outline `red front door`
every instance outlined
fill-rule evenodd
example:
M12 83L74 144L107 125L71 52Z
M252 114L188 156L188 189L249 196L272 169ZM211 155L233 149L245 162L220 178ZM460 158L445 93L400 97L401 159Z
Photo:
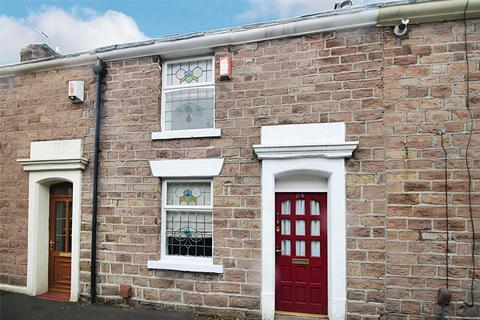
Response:
M327 304L327 214L326 193L277 193L275 202L276 222L276 291L276 311L283 311L320 314L328 315Z

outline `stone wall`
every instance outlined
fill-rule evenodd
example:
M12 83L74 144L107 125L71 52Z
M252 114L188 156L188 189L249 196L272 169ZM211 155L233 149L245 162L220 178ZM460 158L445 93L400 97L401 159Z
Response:
M389 32L385 37L384 82L384 115L386 146L386 194L387 201L386 224L387 228L386 245L387 258L386 307L392 319L402 319L408 313L412 320L439 313L435 292L446 285L445 275L446 227L445 219L444 168L445 164L439 131L445 130L444 143L448 157L448 190L450 243L449 248L449 286L453 293L453 303L448 309L448 314L462 318L479 315L480 282L478 282L480 257L477 251L476 307L470 308L463 306L464 301L470 302L471 268L471 247L472 239L468 198L468 174L466 169L465 154L470 128L470 116L465 104L467 87L463 21L445 23L429 24L412 28L407 39L400 40ZM480 20L468 21L467 29L470 75L470 107L475 118L469 153L472 179L472 204L477 233L480 228L479 160L480 152L479 112L480 76ZM480 238L477 234L477 249Z
M0 200L0 283L25 286L27 269L28 183L28 173L23 171L22 166L17 163L17 159L30 159L30 142L35 141L49 140L84 139L84 150L87 156L93 148L95 83L94 78L89 66L64 69L47 71L10 77L0 78ZM84 103L78 104L72 104L68 98L68 80L83 80L85 85L86 98Z

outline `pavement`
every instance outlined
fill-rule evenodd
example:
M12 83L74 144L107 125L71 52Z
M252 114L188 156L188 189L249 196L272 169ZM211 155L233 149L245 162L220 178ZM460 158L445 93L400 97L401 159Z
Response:
M203 319L190 313L164 311L144 306L137 307L99 304L61 302L46 300L24 295L4 291L0 291L0 320L94 320L167 320L196 320Z

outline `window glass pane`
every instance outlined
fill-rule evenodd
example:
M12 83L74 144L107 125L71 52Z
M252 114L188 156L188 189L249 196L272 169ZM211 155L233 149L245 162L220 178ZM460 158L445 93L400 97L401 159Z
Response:
M167 253L170 255L189 256L212 257L212 216L211 212L196 212L174 211L167 211L166 222Z
M281 213L283 214L287 214L288 216L291 212L290 200L286 200L281 203Z
M67 252L71 252L72 240L72 207L72 203L70 200L69 205L69 239Z
M301 240L302 241L296 241L296 255L299 256L305 256L305 241Z
M290 235L291 225L290 220L286 219L282 219L281 222L281 234L284 235Z
M288 256L292 255L291 254L291 244L290 240L281 240L281 255Z
M182 205L189 206L193 205L202 206L207 206L211 205L211 182L193 182L189 183L185 182L167 182L167 205Z
M320 215L320 203L317 201L312 200L311 202L311 206L310 211L311 211L311 215Z
M170 92L165 93L165 126L166 130L181 130L207 128L213 128L213 120L214 92L212 88L195 88L191 89L187 89Z
M311 223L311 235L314 236L320 236L320 221L318 220L312 220Z
M207 59L193 60L175 63L171 63L167 64L167 86L179 85L198 84L213 82L213 76L212 59L208 57Z
M297 220L296 223L296 235L303 236L305 235L305 220Z
M64 202L59 201L55 203L55 232L54 230L55 236L55 251L65 251L66 223L66 208Z
M296 214L299 215L304 215L305 213L305 200L296 200Z
M60 183L58 184L57 184L50 186L50 194L55 195L72 195L72 191L73 185L70 183Z
M314 257L320 257L320 241L311 241L311 256Z

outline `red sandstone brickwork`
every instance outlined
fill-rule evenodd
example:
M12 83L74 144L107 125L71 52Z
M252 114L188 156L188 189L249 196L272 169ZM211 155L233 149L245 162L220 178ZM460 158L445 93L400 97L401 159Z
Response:
M158 60L152 57L109 63L102 122L98 251L99 268L98 293L101 299L119 302L119 284L133 285L133 300L173 309L221 313L223 317L258 318L260 301L260 234L260 164L253 152L252 145L259 143L260 125L344 121L347 125L347 139L361 141L352 159L347 160L347 307L349 319L377 319L381 313L388 319L424 319L438 314L435 290L444 285L443 242L444 233L442 180L443 166L439 137L434 132L441 124L447 129L446 142L450 159L451 217L451 285L456 303L448 312L460 316L473 315L478 309L460 308L470 283L468 271L471 236L465 200L466 180L464 160L467 115L463 103L465 96L465 59L463 51L463 22L455 22L412 26L408 37L399 40L386 29L372 28L315 35L218 48L216 55L230 54L233 59L233 80L216 83L216 126L222 129L222 137L216 138L152 141L150 134L160 129L160 109L161 71ZM29 141L75 138L85 138L85 157L92 158L92 110L93 76L87 67L44 72L1 80L1 127L8 137L2 141L1 255L1 283L25 284L26 262L26 224L19 226L18 222L27 220L28 177L15 160L28 157ZM160 179L151 176L148 160L158 159L223 157L225 161L221 174L214 179L214 261L224 265L224 274L216 275L150 270L146 269L146 260L159 259ZM90 274L91 172L89 167L84 174L81 244L81 296L88 299ZM471 54L471 103L478 119L479 87L479 20L468 22ZM69 104L63 91L67 80L85 79L88 91L87 102L82 106ZM474 182L474 207L478 218L479 136L475 132L471 152ZM27 99L27 89L51 92L48 99ZM18 228L15 236L7 231Z
M0 78L0 203L0 283L26 286L27 260L28 194L28 173L23 171L22 166L17 163L17 159L28 159L30 154L30 142L48 140L83 139L85 152L92 150L92 133L91 129L94 115L93 106L95 95L95 82L89 66L54 70L12 77ZM71 104L68 98L68 80L83 80L85 84L86 99L84 103L78 104Z
M470 301L469 291L471 280L471 244L472 240L468 206L468 184L465 157L469 126L469 116L465 106L467 85L465 81L467 68L465 58L463 20L449 23L430 24L412 27L407 38L400 40L389 31L385 36L384 83L384 115L386 142L387 226L386 250L387 254L386 309L391 319L424 319L440 313L435 294L438 288L446 286L445 275L446 225L445 220L444 163L439 130L445 129L444 138L448 156L448 174L450 230L449 260L450 266L449 283L454 303L448 307L448 314L462 318L480 316L479 301L480 295L478 278L475 285L477 306L473 308L464 307L463 302ZM470 64L470 104L475 118L470 150L473 184L472 198L477 232L480 226L480 198L478 181L479 177L480 134L478 130L480 81L479 57L480 47L480 20L468 21L467 35ZM480 260L477 255L477 273Z

